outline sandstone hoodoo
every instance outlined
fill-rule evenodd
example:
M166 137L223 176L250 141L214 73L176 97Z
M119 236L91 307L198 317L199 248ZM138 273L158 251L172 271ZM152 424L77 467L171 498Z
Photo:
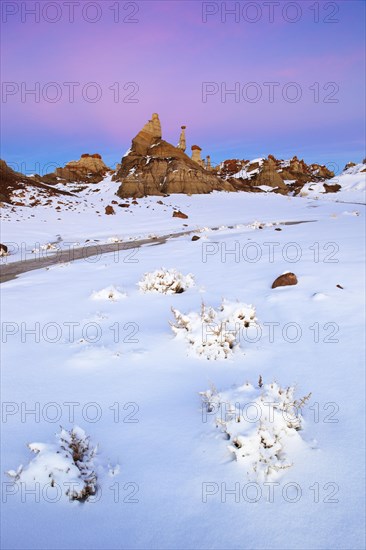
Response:
M201 158L201 153L202 149L197 145L192 145L191 149L192 153L191 159L196 162L201 166L204 166L204 163L202 159Z
M156 112L132 141L131 148L122 159L120 168L112 178L121 184L116 194L122 198L129 197L142 197L148 195L164 195L174 193L196 194L209 193L215 190L235 191L232 184L223 180L205 168L203 161L199 163L187 156L184 151L186 146L185 139L185 128L182 129L178 148L162 139L161 123Z
M102 181L108 172L112 171L104 162L100 154L96 153L92 154L84 153L78 161L70 161L63 167L59 167L52 173L43 176L40 180L47 184L66 183L80 182L85 183L98 183Z
M181 128L181 132L178 146L179 150L180 148L184 153L186 149L186 139L185 132L186 126L182 125Z

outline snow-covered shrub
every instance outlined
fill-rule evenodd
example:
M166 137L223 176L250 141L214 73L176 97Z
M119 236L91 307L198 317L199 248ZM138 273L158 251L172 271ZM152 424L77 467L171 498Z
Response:
M229 442L228 448L238 462L245 470L249 478L260 482L278 478L282 471L291 467L293 456L300 451L305 444L302 439L300 433L303 421L301 411L311 394L298 401L295 397L295 390L293 386L283 388L275 382L263 385L261 377L257 388L247 382L242 386L220 393L214 388L201 393L203 405L208 414L214 414L215 426L220 428Z
M137 284L142 292L154 292L166 294L174 294L183 292L194 285L194 279L192 274L183 275L175 269L168 269L162 268L153 272L145 273L143 279Z
M118 301L126 297L126 294L119 289L119 288L112 285L98 291L93 291L91 298L94 300L103 300Z
M62 428L60 433L56 434L56 444L38 443L28 444L29 449L36 455L26 467L20 466L16 471L12 470L6 472L14 481L24 483L26 487L33 487L35 483L39 483L42 491L47 490L47 495L51 499L57 496L74 500L84 501L97 492L97 477L94 467L94 458L98 448L90 446L90 439L80 427L76 426L69 431ZM54 488L55 495L52 496L51 488Z
M255 308L253 306L242 303L223 300L221 306L217 309L202 304L200 312L192 312L186 315L176 309L172 308L172 311L175 318L175 322L171 324L172 329L176 336L185 339L194 353L207 359L225 359L230 356L235 348L240 346L242 331L254 326L257 324Z

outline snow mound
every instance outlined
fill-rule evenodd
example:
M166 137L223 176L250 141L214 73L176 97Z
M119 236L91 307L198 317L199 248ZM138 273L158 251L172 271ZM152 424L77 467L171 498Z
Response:
M268 384L263 384L260 376L258 388L248 383L242 386L220 393L214 388L200 393L207 414L214 414L215 428L220 427L229 443L228 448L238 463L246 472L249 479L259 482L277 479L288 469L293 465L293 457L301 452L305 445L300 433L303 421L301 411L311 394L299 400L295 400L295 388L291 386L283 388L275 382Z
M200 312L192 312L186 315L173 308L172 311L175 318L175 323L171 323L172 329L176 336L186 341L194 354L205 357L207 359L226 359L231 356L234 350L240 346L240 337L241 331L257 325L256 314L255 310L253 306L242 303L224 300L218 310L211 307L207 307L203 303Z
M35 483L39 483L43 495L47 490L47 500L54 501L63 499L84 501L97 492L97 476L94 469L94 458L97 452L97 447L91 447L89 438L81 427L75 426L72 430L68 431L62 428L60 433L56 434L57 444L35 443L28 444L29 449L36 455L24 469L22 465L15 471L11 470L6 473L16 482L23 483L31 489Z
M194 279L192 274L183 275L175 269L168 270L164 268L152 272L145 273L143 279L137 284L142 292L155 292L165 294L174 294L183 292L194 285Z
M93 291L91 298L94 300L99 300L118 301L126 297L126 293L122 292L119 288L112 285L98 291Z

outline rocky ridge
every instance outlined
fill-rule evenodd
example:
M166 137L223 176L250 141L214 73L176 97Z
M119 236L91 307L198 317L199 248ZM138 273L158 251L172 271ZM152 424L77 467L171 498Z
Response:
M131 204L135 204L135 199L147 196L162 196L172 194L205 194L218 191L262 193L271 192L287 195L294 195L314 193L334 193L354 185L343 176L353 176L366 171L366 159L360 164L349 162L340 176L335 178L333 172L326 166L319 164L307 164L296 156L289 160L277 159L272 155L252 160L240 159L228 159L213 168L209 154L205 159L201 159L201 146L191 145L191 158L186 153L186 126L182 125L177 148L162 138L162 129L158 114L154 113L151 118L132 140L131 146L114 172L105 164L100 154L83 153L79 160L68 162L65 166L56 168L54 172L44 175L26 176L13 170L2 160L0 166L1 183L0 188L0 202L14 206L53 206L53 196L65 195L63 199L55 201L55 209L74 208L74 201L67 205L67 196L80 198L86 206L103 191L103 186L113 184L115 197L134 199ZM119 204L113 199L112 204L129 208L130 204ZM362 187L362 178L357 182L357 191Z
M221 177L228 181L238 190L253 192L264 192L270 190L284 195L291 194L299 194L305 183L312 182L321 182L334 177L334 172L330 171L326 166L318 164L307 165L303 160L299 160L296 156L289 160L282 160L276 159L273 155L269 155L267 159L262 158L255 159L251 161L247 160L232 159L222 162L217 169L217 174ZM336 192L339 188L330 192Z
M34 178L25 176L9 167L5 161L0 159L0 202L11 204L15 206L35 206L40 203L40 199L47 200L51 200L51 197L60 196L73 196L70 192L54 188Z

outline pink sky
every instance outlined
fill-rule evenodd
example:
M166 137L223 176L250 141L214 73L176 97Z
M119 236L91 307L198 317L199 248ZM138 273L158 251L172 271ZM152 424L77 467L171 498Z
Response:
M134 136L154 111L160 114L165 139L177 143L181 123L187 124L188 144L198 143L216 161L233 157L248 158L273 154L279 157L297 155L313 161L344 163L349 160L359 161L364 155L364 98L365 88L364 29L363 24L365 4L358 1L336 2L338 13L332 13L327 2L319 2L319 22L315 22L310 2L296 2L301 11L298 21L292 23L285 19L297 17L294 11L284 11L288 2L280 2L271 24L265 2L256 2L261 17L253 24L244 19L243 10L248 2L239 2L240 13L226 17L220 6L234 7L235 3L188 1L96 2L101 18L95 24L82 19L82 9L90 19L95 13L89 2L81 1L75 7L75 21L70 23L68 10L60 0L58 13L51 6L45 14L41 9L48 2L2 2L2 113L2 156L9 162L26 163L31 172L33 163L55 162L62 164L84 152L100 152L109 164L118 162ZM37 103L32 95L22 96L21 90L30 89L39 83L40 89L54 93L56 89L46 85L55 82L61 95L58 102L47 101L41 94ZM205 82L214 82L222 90L238 87L241 96L215 94L202 101L202 88ZM80 91L93 81L102 93L100 100L94 103L86 100ZM285 100L283 95L290 82L295 82L302 95L296 103ZM245 92L252 81L263 96L255 103L248 101ZM137 83L136 104L122 101L133 88L122 89L129 82ZM74 103L70 103L66 82L78 82ZM39 22L31 15L24 12L23 4L30 9L40 4ZM269 101L267 82L276 82L274 101ZM114 23L111 7L118 3L121 21ZM203 22L202 9L219 11ZM137 9L135 23L121 20ZM119 101L115 101L111 85L120 89ZM16 14L8 13L14 9L10 4L19 8ZM315 102L316 86L319 92L319 101ZM254 17L256 13L249 11L247 17ZM50 22L57 15L60 21ZM15 94L5 94L12 88Z

